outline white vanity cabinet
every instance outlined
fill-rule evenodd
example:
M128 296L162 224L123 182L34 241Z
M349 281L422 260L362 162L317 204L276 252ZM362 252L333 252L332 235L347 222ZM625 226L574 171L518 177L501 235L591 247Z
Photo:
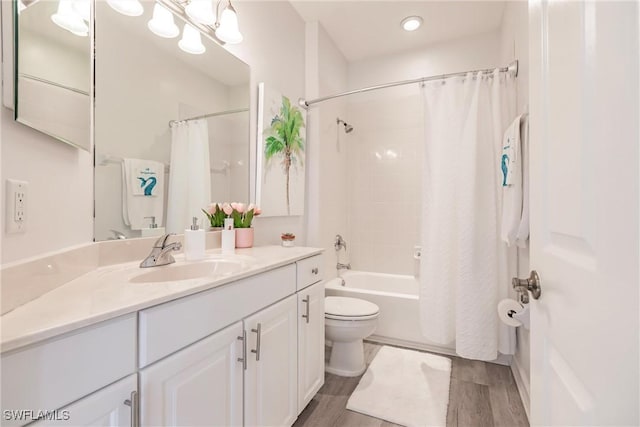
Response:
M137 415L138 394L137 387L137 378L134 374L87 396L62 409L53 412L50 419L37 421L29 426L38 427L52 426L59 427L97 426L104 427L134 427L138 424L136 419Z
M140 371L140 420L142 426L241 426L243 421L243 366L242 359L244 343L237 337L242 337L243 329L242 322L238 322L227 328L189 346Z
M324 282L319 282L297 292L298 315L298 411L301 412L324 384L324 348L325 342L324 325L324 301L325 295Z
M298 416L297 395L297 304L295 294L251 316L244 321L247 338L247 368L245 372L245 426L290 426Z

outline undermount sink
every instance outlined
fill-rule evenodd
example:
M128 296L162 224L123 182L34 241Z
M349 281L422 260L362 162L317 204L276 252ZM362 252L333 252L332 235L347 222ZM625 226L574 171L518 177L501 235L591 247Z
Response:
M136 283L167 282L193 279L210 276L219 276L231 274L241 270L246 267L246 263L240 260L226 259L214 259L184 264L171 264L166 266L152 267L150 271L138 275L131 278L129 282Z

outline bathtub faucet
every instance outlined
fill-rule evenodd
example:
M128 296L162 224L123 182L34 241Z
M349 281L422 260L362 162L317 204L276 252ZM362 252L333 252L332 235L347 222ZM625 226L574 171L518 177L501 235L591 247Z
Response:
M345 264L341 263L338 262L336 267L338 271L343 270L343 269L350 270L351 268L351 267L350 263Z

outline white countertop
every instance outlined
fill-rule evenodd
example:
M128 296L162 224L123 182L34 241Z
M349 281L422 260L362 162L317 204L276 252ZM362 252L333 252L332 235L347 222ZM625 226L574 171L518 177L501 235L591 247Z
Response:
M132 283L129 279L155 269L175 267L187 263L181 255L175 256L176 263L166 266L142 269L138 267L141 260L98 268L75 279L5 314L0 317L1 336L0 347L2 353L12 350L83 327L209 289L240 279L260 273L321 253L323 249L302 247L284 248L280 246L266 246L246 249L238 249L234 252L241 259L246 261L242 270L224 275L203 277L175 282ZM219 249L206 251L209 258L224 256Z

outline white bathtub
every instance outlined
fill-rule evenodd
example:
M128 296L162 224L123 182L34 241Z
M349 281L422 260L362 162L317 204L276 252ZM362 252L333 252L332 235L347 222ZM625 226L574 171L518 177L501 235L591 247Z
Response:
M419 319L418 282L413 276L354 271L348 271L341 274L345 281L345 286L341 285L342 280L338 278L330 280L325 284L326 296L343 296L363 299L375 303L380 310L378 327L369 340L412 347L444 353L453 354L453 346L449 347L434 344L423 338L420 332Z

